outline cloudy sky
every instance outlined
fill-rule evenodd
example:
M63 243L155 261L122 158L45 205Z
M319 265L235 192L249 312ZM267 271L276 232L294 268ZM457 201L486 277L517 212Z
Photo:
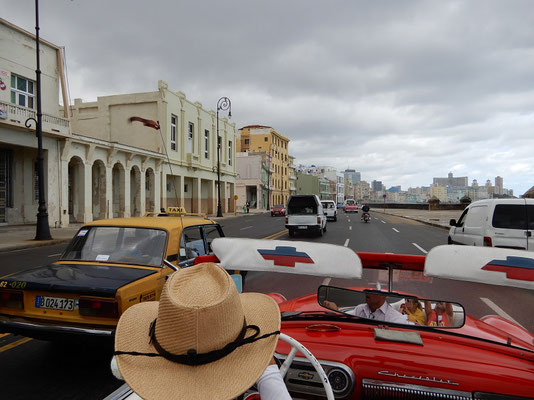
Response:
M381 180L388 186L402 185L402 189L431 184L433 176L446 176L448 172L478 180L480 185L500 174L504 179L504 186L521 195L534 184L534 2L529 0L431 1L338 1L298 0L240 1L40 0L40 36L66 49L70 97L91 101L102 95L155 91L159 78L169 83L169 89L184 91L189 98L212 110L222 95L231 98L233 119L239 128L249 124L269 125L290 139L290 153L296 157L296 163L334 166L341 170L349 167L361 171L364 181ZM1 17L34 33L34 0L0 0Z

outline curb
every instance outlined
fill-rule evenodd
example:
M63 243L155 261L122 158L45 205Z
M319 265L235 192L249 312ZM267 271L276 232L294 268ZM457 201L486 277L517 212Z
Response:
M415 217L404 216L397 214L390 213L382 211L375 210L375 212L378 212L383 214L395 216L415 221L420 222L427 225L443 229L448 231L450 228L449 226L445 226L437 223L428 221L423 219L413 218Z
M56 239L45 241L38 241L30 243L21 243L12 245L0 246L0 253L5 252L13 251L46 246L68 243L73 239L71 238L67 239Z

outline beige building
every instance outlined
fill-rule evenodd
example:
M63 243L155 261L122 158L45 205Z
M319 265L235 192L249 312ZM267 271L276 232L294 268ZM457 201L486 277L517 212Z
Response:
M447 202L448 200L447 191L447 187L436 184L432 184L430 188L430 198L434 197L438 198L441 202Z
M99 218L142 215L146 212L169 206L183 206L189 212L215 213L217 209L217 187L216 112L204 110L202 103L189 101L184 93L171 91L165 82L159 80L158 91L100 97L96 102L83 102L78 98L71 109L72 143L64 158L68 165L72 214L75 221L85 221ZM221 201L223 212L234 211L236 128L225 118L219 118L219 134L221 138ZM132 116L160 122L160 131L137 121L131 121Z
M36 123L31 120L37 120L36 109L36 46L35 35L16 26L0 18L0 41L1 45L0 70L0 224L26 224L35 223L37 219L39 192L36 166L37 152ZM71 136L68 117L60 111L59 99L61 87L63 102L67 103L63 67L63 54L61 48L40 38L41 101L42 117L45 198L50 226L61 226L67 219L67 215L63 213L63 205L66 199L62 195L61 187L67 186L59 158L64 144ZM28 120L29 128L25 127Z
M257 125L244 126L239 130L240 134L238 145L238 151L243 152L251 151L258 152L263 152L268 151L271 155L271 168L273 171L270 178L270 206L287 203L290 191L289 172L289 160L288 149L289 139L275 131L272 127Z

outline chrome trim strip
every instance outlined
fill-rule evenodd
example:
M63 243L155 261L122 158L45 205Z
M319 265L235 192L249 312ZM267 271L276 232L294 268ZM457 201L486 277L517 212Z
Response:
M386 392L386 391L390 391L394 393L408 393L415 394L417 393L430 395L432 397L443 399L459 399L463 400L472 399L472 395L471 392L459 391L449 389L445 389L411 384L383 381L371 379L362 379L362 390L371 390L375 389Z
M10 329L8 328L28 330L37 332L58 333L87 334L86 335L110 337L114 336L115 327L105 328L85 328L72 326L56 325L36 322L14 321L0 315L0 333L4 329Z

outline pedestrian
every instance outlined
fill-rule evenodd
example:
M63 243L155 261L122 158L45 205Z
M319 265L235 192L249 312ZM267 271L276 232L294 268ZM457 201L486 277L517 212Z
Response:
M247 206L246 202L243 206L243 212L246 213L247 213Z
M120 374L136 394L146 400L182 399L186 400L216 399L229 400L242 394L256 383L262 400L291 400L290 396L273 358L280 331L281 320L278 305L271 297L258 293L239 293L231 277L223 268L213 263L203 263L182 269L170 275L163 289L160 300L135 304L123 313L118 323L115 336L115 361Z
M246 213L249 213L250 206L250 202L248 200L246 203L247 210Z

